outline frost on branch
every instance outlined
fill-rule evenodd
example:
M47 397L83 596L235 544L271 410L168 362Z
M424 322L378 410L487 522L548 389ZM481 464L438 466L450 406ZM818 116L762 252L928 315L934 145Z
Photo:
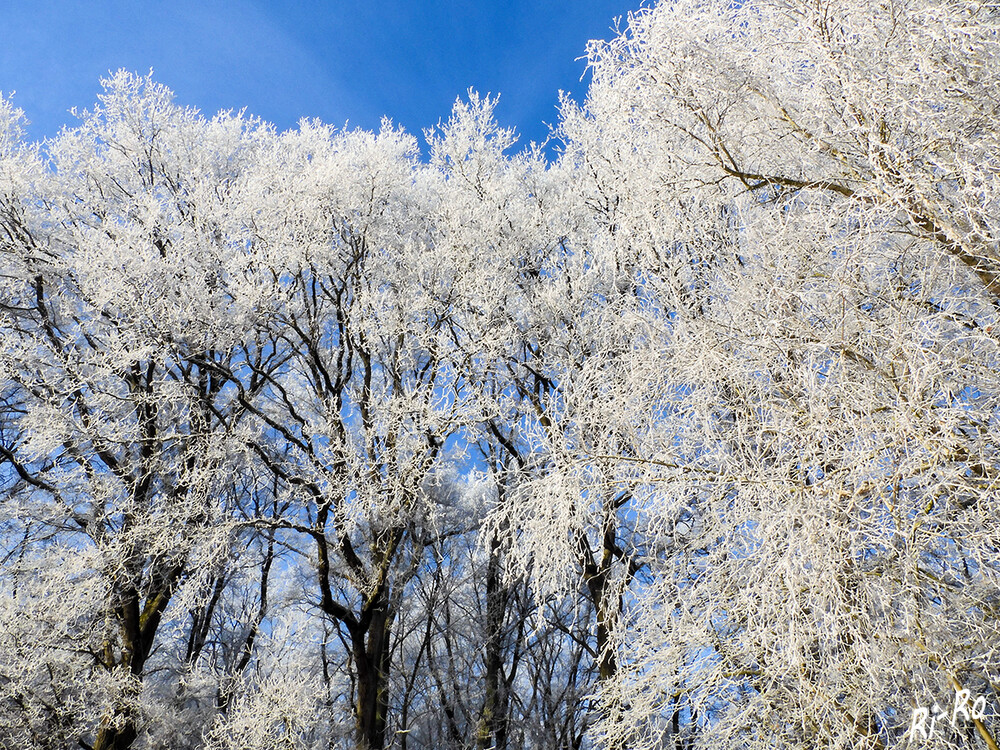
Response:
M562 100L558 158L551 161L495 121L496 99L470 93L427 138L431 157L422 163L415 139L385 120L379 132L339 131L311 120L284 134L242 113L203 118L150 78L116 73L78 124L40 147L23 144L18 110L0 98L0 745L27 747L621 748L900 748L912 743L920 707L950 704L952 694L984 697L967 722L939 722L935 742L995 747L998 411L998 12L994 3L915 0L890 3L679 0L645 7L614 40L591 46L593 81L584 103Z

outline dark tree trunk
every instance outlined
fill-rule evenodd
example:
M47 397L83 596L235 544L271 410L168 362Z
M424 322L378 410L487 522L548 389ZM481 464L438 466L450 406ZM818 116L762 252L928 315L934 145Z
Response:
M370 606L370 619L357 625L347 625L350 632L357 679L355 710L359 750L381 750L385 747L389 700L388 682L391 652L390 647L391 628L394 614L390 605L387 591L384 589L378 593Z
M501 579L500 541L496 537L491 542L486 574L486 639L484 659L485 672L484 699L476 736L476 746L478 750L506 750L506 725L507 715L506 686L502 680L503 654L504 646L503 629L508 599L508 592Z
M155 585L144 602L137 590L133 588L123 594L123 601L117 612L120 624L121 648L119 659L108 658L108 667L125 667L133 681L127 688L125 699L112 706L111 715L103 718L91 750L127 750L138 737L138 717L130 700L139 698L135 691L143 677L144 669L152 648L159 623L183 569L179 565L154 578ZM109 657L112 647L109 643L106 649Z

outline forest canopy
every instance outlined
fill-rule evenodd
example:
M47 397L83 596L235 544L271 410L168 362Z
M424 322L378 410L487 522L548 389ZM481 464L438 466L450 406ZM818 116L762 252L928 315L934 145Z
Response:
M28 143L12 99L0 102L0 746L36 749L641 749L996 747L1000 723L1000 5L990 0L664 0L634 13L618 37L589 47L591 82L585 102L562 101L553 158L495 122L495 99L471 92L420 142L386 120L378 134L306 120L285 133L243 112L202 116L152 78L121 71L104 80L98 102L52 140Z

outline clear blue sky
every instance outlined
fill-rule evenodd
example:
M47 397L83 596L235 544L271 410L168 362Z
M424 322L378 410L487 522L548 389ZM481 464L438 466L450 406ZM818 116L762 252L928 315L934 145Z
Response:
M558 89L568 90L579 100L585 93L583 56L587 39L611 37L614 18L637 8L639 0L436 0L329 0L325 2L246 0L94 0L6 0L0 14L0 92L16 92L14 100L32 123L27 131L32 140L54 135L62 125L74 123L68 109L92 105L102 76L121 67L143 74L153 69L156 80L172 88L180 104L193 106L210 115L221 109L246 109L286 130L303 117L315 117L332 124L376 129L385 114L414 134L448 116L454 99L470 88L502 95L497 114L503 125L517 127L522 143L546 137L544 122L555 123Z

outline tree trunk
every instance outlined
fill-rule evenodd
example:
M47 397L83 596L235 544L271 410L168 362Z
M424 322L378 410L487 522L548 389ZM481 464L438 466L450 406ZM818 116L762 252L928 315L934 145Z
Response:
M601 683L613 677L617 672L617 660L610 642L610 637L621 611L621 598L609 584L609 579L615 559L616 549L616 519L613 511L609 511L604 521L600 559L596 559L585 539L580 541L583 554L584 578L594 606L596 615L596 645L598 673Z
M366 628L363 624L349 627L357 676L355 711L359 750L382 750L385 746L388 711L388 680L391 654L390 647L391 626L394 614L389 604L388 592L384 588L377 595L371 606L371 616Z
M138 717L131 701L139 699L137 693L143 677L145 664L151 651L160 620L182 571L182 567L177 565L158 578L158 585L143 602L137 590L133 588L124 594L124 600L117 613L120 622L121 644L121 654L116 666L127 669L131 681L126 687L125 698L116 702L109 715L101 721L92 750L127 750L138 737ZM115 668L115 659L109 658L109 666Z
M501 675L504 640L502 633L508 597L500 576L500 542L495 536L491 542L486 574L486 639L484 660L485 672L484 678L485 689L482 709L476 733L476 746L478 750L506 750L506 713L505 686L501 680Z
M616 518L613 510L605 515L600 556L598 561L584 540L584 578L595 609L596 623L596 654L599 685L615 677L618 671L617 658L611 642L611 635L621 613L622 604L621 595L609 582L616 553ZM602 708L617 721L625 707L618 703ZM607 750L621 750L622 745L612 743Z
M596 649L598 656L598 672L599 680L603 682L615 676L617 672L617 659L610 643L611 632L619 613L619 605L608 589L608 568L602 568L598 573L588 578L587 583L595 608L597 621L596 636Z

